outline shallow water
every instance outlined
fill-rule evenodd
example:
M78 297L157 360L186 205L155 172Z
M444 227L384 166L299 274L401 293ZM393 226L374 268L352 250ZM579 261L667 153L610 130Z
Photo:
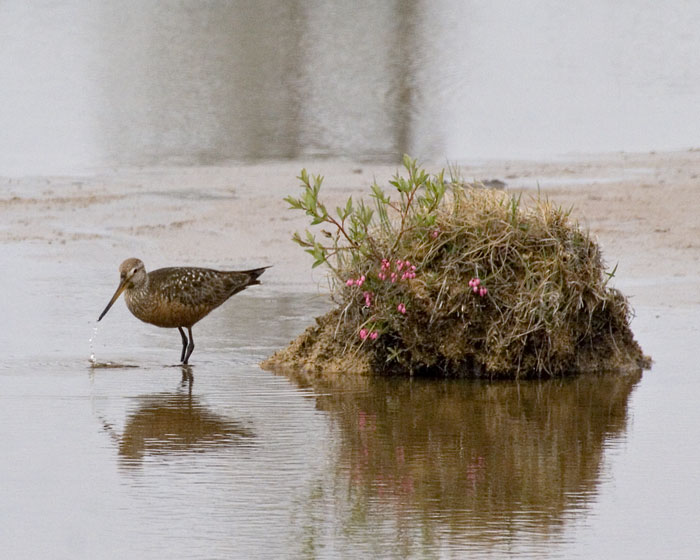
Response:
M87 269L76 288L72 272L82 266L81 256L49 259L44 247L25 242L21 253L2 246L6 274L1 312L8 327L0 332L4 358L0 368L0 512L2 553L9 558L125 558L340 558L345 557L434 558L477 557L558 558L694 558L700 543L698 527L700 412L693 397L700 389L693 351L699 310L636 309L635 332L656 363L642 378L591 377L553 382L484 384L472 382L350 379L338 386L311 386L259 369L257 363L308 325L328 304L320 297L284 292L284 286L264 285L239 295L195 328L197 346L189 370L176 365L181 346L177 332L140 324L119 301L104 319L90 345L96 318L114 286Z
M125 163L201 163L323 155L396 161L403 154L454 161L472 158L548 157L569 152L682 149L697 145L697 124L689 115L697 114L700 82L696 53L700 50L700 4L692 0L669 0L659 3L593 1L566 5L550 0L531 0L525 3L450 0L401 2L369 0L353 4L282 0L206 2L51 0L5 0L0 7L2 109L0 113L0 168L19 174Z

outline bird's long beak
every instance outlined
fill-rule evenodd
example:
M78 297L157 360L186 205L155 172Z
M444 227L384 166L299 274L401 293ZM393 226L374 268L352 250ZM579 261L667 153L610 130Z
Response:
M122 279L117 289L109 302L104 310L98 318L98 323L109 310L124 290L127 284L127 279Z

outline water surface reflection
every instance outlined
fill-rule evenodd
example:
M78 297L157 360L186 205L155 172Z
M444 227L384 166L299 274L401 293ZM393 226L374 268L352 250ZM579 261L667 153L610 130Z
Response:
M407 554L426 546L433 549L449 542L450 548L479 548L485 544L505 550L519 543L547 550L553 539L561 538L561 527L569 517L585 510L597 494L607 442L625 436L628 398L641 376L623 377L610 375L531 383L480 383L460 381L439 382L373 379L355 379L343 390L323 388L324 394L318 397L318 407L329 412L339 428L341 440L336 462L335 495L344 505L339 510L344 534L362 539L369 538Z
M103 426L117 444L120 462L123 466L140 466L146 456L156 457L161 460L166 460L170 457L190 453L204 452L209 449L225 447L253 442L254 433L240 422L225 417L211 411L196 395L184 390L185 381L183 378L183 390L145 395L136 398L136 406L127 418L123 431L120 435L113 425L103 419Z

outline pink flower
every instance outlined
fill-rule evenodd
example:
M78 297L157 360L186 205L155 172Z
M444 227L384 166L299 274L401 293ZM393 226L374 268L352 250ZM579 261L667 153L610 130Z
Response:
M376 340L378 336L378 334L376 331L372 331L369 336L371 340Z
M394 272L392 272L391 275L391 283L396 282L396 281L398 277L396 273Z
M474 293L478 293L479 292L479 288L478 285L473 285L472 288Z
M346 281L346 285L349 286L353 286L355 282L353 279L349 279Z
M479 290L479 294L482 298L483 297L488 293L488 289L485 287L481 287Z
M364 340L368 337L368 333L367 329L364 328L359 331L359 337L363 340Z
M430 234L433 239L434 239L438 237L440 233L440 230L438 229L436 229L432 231L431 230Z
M406 312L406 308L405 304L401 303L399 303L397 307L397 309L400 313L405 314Z
M391 265L390 261L387 259L382 259L381 267L384 271L384 269L389 269Z
M368 307L372 306L371 305L372 292L367 292L367 291L363 293L363 294L365 301L365 305Z
M404 262L401 260L397 260L396 263L397 268L399 271L402 270L403 266L404 266Z
M386 279L386 275L382 272L380 272L379 274L378 272L378 277L380 280L384 280Z
M478 287L480 284L480 279L477 277L473 278L469 281L469 286L472 287Z

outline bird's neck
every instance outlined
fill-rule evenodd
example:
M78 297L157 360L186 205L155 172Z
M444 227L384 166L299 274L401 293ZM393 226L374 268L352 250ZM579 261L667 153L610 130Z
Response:
M148 315L151 307L156 305L156 300L149 295L149 284L147 276L144 281L131 288L126 290L125 295L127 306L134 315L139 318Z

